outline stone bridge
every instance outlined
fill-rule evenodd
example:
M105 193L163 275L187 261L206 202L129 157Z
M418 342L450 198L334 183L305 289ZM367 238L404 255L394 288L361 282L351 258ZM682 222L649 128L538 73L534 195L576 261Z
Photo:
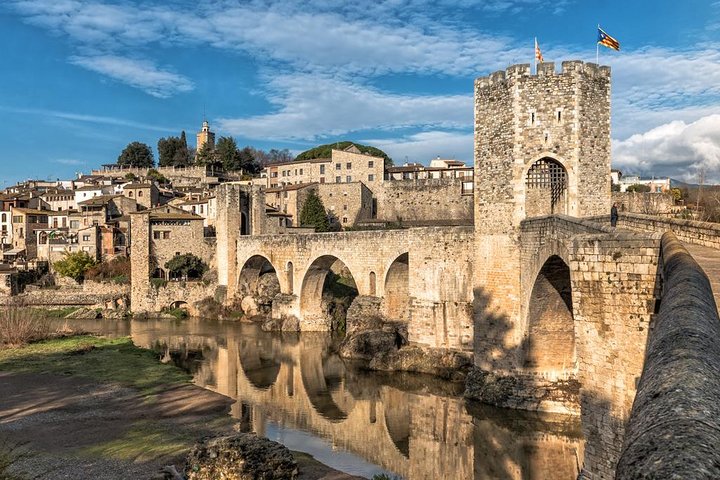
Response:
M293 315L300 319L301 331L330 330L327 313L322 310L321 302L325 278L333 265L341 264L351 273L360 296L381 298L381 313L389 319L409 322L409 341L440 348L472 350L472 254L473 232L471 227L449 227L445 228L415 228L403 230L367 231L290 235L239 236L237 240L236 262L226 273L228 280L228 298L232 299L253 288L262 272L274 270L278 278L283 297L282 304L276 300L273 310L273 316Z
M229 298L251 288L262 272L274 270L280 281L282 304L273 308L273 315L297 315L303 330L327 330L330 326L321 309L322 284L332 265L341 261L354 278L360 295L380 298L384 315L391 319L394 311L407 313L408 332L410 342L430 347L473 350L477 367L491 374L470 395L499 406L581 415L586 440L594 446L585 455L585 467L609 479L623 439L624 424L629 416L642 366L647 335L660 290L658 263L661 234L620 231L596 222L559 215L523 220L513 244L517 254L500 259L491 256L499 250L479 248L472 229L460 227L292 235L238 236L235 267L227 277L237 279L228 288ZM501 260L504 275L492 270Z

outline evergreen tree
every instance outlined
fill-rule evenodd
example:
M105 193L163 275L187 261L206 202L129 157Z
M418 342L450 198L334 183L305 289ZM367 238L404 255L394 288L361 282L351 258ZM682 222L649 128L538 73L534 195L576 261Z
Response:
M178 148L175 153L173 161L173 165L183 167L191 165L191 157L189 148L188 148L185 131L183 130L180 137L179 141Z
M216 158L215 151L211 148L209 143L205 143L197 153L195 164L203 166L218 165L219 163Z
M127 145L118 158L117 165L141 168L150 168L154 166L154 159L152 151L148 145L136 141Z
M176 142L176 137L169 137L165 138L158 139L157 148L159 157L158 162L159 167L167 167L173 165L175 153L177 149L178 142Z
M304 202L299 218L301 226L308 227L314 227L316 232L325 232L329 231L329 222L325 207L317 193L313 189Z
M255 151L252 147L246 146L239 153L239 157L240 167L248 173L253 174L258 173L261 169L260 165L259 165L255 156Z
M184 131L179 138L171 136L166 138L162 138L158 141L159 165L161 167L174 166L186 166L190 164L190 157L186 141L183 137Z
M218 161L221 162L225 171L234 171L238 170L242 167L241 163L240 154L235 141L233 137L220 137L217 143L216 148Z

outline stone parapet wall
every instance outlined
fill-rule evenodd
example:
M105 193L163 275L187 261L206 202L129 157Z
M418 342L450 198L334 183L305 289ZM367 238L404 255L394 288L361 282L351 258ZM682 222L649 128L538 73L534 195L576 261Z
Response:
M706 275L674 234L668 232L662 236L662 275L664 280L662 302L648 337L645 362L628 424L622 453L615 476L619 480L641 478L720 478L720 452L717 447L720 437L720 404L716 396L720 388L720 320L710 284Z
M668 193L640 192L612 192L612 202L617 204L619 212L636 213L651 215L667 213L672 212L675 207L674 197Z
M679 241L720 249L720 224L716 223L670 218L665 218L634 213L620 213L617 227L625 229L646 232L664 233L668 231L674 232ZM595 222L609 224L611 216L607 215L592 217L586 219Z
M392 222L401 221L449 221L456 220L471 221L473 217L473 194L463 194L463 182L473 183L473 177L465 179L434 179L400 180L387 181L381 184L372 185L371 189L377 202L377 219Z
M58 289L39 289L26 292L12 297L8 297L2 300L3 304L18 303L28 306L49 307L96 306L109 309L126 308L130 294L130 286L111 283L91 282L85 282L82 287L72 288L65 287Z

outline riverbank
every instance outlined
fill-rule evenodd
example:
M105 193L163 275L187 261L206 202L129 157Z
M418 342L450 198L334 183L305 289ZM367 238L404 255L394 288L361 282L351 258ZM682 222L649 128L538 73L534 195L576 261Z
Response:
M204 436L224 434L233 431L234 420L228 415L233 399L190 384L191 377L179 368L161 363L155 353L134 346L130 339L76 336L49 340L15 348L0 349L0 451L0 457L12 448L24 453L14 460L9 470L16 478L137 479L154 478L166 464L182 467L186 453L197 440ZM354 478L333 470L304 455L296 455L303 479L345 479Z

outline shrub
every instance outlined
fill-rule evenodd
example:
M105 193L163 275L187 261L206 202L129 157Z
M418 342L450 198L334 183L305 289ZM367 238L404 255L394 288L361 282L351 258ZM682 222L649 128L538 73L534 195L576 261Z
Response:
M54 263L53 267L57 273L63 276L72 278L77 281L82 281L86 272L97 263L87 252L77 252L71 253L66 251L64 254L64 258Z
M650 186L642 184L634 184L629 186L626 190L627 192L646 193L650 192L651 190Z
M168 282L164 279L160 278L151 278L150 280L150 284L156 289L162 288L166 286Z
M103 262L88 269L85 273L85 279L101 282L129 283L130 273L130 261L128 257L120 256L122 257L116 257L109 261Z
M208 266L198 257L192 254L185 254L181 255L178 255L165 263L165 267L168 271L171 278L177 278L200 279L208 268Z
M187 310L186 310L182 308L172 308L174 309L169 309L165 310L165 313L167 313L171 315L177 319L182 319L187 318L189 314L188 314Z
M21 345L29 342L47 338L50 333L50 328L49 321L43 318L31 309L16 305L11 305L3 308L0 312L0 344L7 345Z

